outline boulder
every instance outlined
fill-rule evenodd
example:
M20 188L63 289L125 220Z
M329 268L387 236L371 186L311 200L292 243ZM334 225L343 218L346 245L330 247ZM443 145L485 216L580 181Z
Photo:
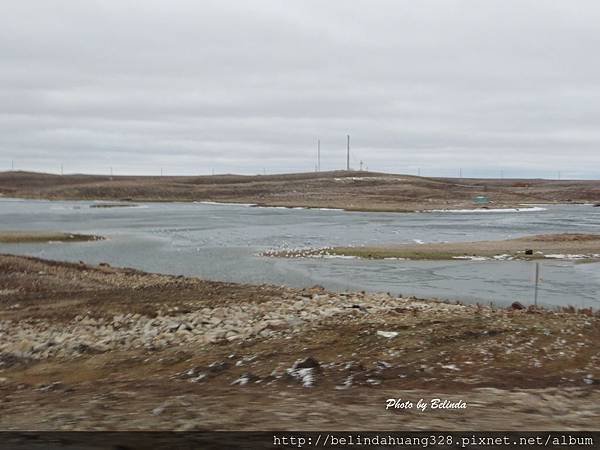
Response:
M524 305L521 303L517 301L516 301L511 304L511 309L514 310L522 310L526 309Z
M312 357L308 357L307 359L301 360L296 361L293 366L293 369L306 369L311 368L313 369L320 368L320 364L316 359Z

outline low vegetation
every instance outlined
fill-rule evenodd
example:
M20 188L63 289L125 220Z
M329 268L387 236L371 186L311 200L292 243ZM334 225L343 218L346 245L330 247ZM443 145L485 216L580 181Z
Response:
M82 234L55 232L37 232L31 231L27 232L13 231L0 231L0 243L8 243L12 244L17 243L33 243L56 242L78 242L103 240L103 238L99 236Z
M68 175L64 176L29 172L0 172L0 196L62 200L101 200L114 202L171 201L207 201L256 204L260 206L331 208L353 211L404 212L427 210L521 208L523 203L597 203L600 198L600 180L545 180L428 178L407 175L354 171L334 171L291 174L244 176L234 175L158 177ZM490 201L486 204L477 204L474 199L483 195Z

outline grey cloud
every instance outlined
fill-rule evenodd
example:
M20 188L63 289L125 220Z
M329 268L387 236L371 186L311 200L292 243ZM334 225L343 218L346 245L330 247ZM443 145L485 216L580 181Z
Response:
M172 173L243 172L313 170L317 137L323 142L323 168L342 168L346 133L352 134L353 165L364 159L371 170L417 171L432 175L456 173L459 165L471 176L496 176L502 166L508 176L550 176L559 170L577 177L600 177L598 123L600 119L600 62L594 57L600 41L600 7L593 1L408 1L181 1L71 1L39 2L24 0L0 5L0 171L15 160L17 168L56 171L63 162L67 171L106 173L110 165L122 173L156 173L159 166Z

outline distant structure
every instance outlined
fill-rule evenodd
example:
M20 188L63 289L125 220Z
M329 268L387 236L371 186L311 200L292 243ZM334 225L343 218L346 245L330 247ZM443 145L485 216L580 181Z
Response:
M476 204L488 204L490 201L488 197L483 195L478 195L473 198L473 202Z
M346 170L349 171L350 171L350 135L347 135L347 165Z
M320 143L320 139L318 139L317 158L317 172L320 172L321 170L321 156Z

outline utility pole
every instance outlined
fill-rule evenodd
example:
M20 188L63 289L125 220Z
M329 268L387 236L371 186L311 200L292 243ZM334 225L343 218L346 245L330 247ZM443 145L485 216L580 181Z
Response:
M419 167L417 171L417 176L421 177L420 176L421 174L421 170Z
M11 171L14 171L14 160L11 160Z
M60 167L61 175L62 176L64 174L63 167L62 163Z
M360 164L360 171L364 170L363 169L363 162L361 159Z
M320 172L321 168L321 156L320 143L320 139L318 139L318 143L317 162L317 172Z
M537 308L538 300L538 290L540 265L538 261L535 264L535 281L534 300L534 304Z
M463 179L462 178L462 168L460 168L459 171L459 178Z
M347 135L347 171L350 171L350 135Z

